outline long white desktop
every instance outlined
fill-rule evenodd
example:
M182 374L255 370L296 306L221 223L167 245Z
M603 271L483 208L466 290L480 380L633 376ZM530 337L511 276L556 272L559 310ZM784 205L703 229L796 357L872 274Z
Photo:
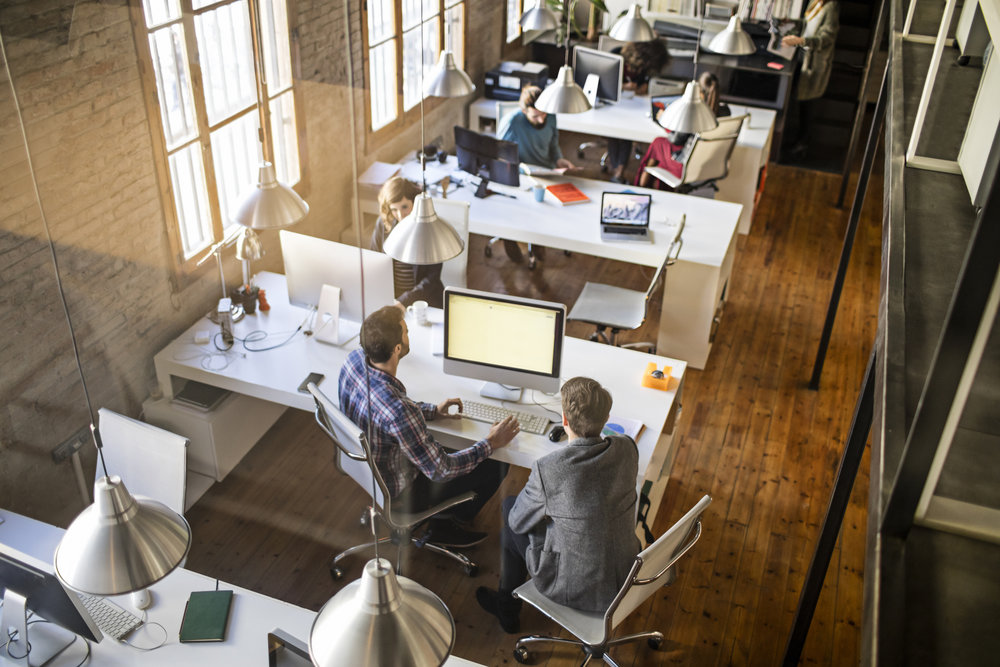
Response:
M766 168L770 152L776 116L775 110L733 104L729 105L733 115L750 114L742 128L732 154L728 176L718 181L715 199L743 205L738 228L740 234L748 234L751 228L756 203L766 175ZM665 130L655 123L650 114L650 98L646 96L623 97L617 104L603 104L583 113L558 115L558 127L562 130L651 144L656 137L664 136ZM483 132L487 126L484 120L495 122L497 101L481 97L469 106L469 128Z
M310 395L297 390L308 374L315 371L326 376L318 386L336 402L338 374L348 353L359 345L356 337L342 347L325 344L294 330L308 319L309 310L289 304L284 276L264 271L256 277L256 284L265 289L272 310L247 316L233 328L237 341L256 329L268 332L268 338L255 344L263 348L289 339L287 344L265 352L246 352L238 342L229 353L219 353L212 343L196 344L196 333L218 330L206 319L199 320L153 358L163 398L145 403L146 421L188 437L196 458L237 461L250 449L286 407L312 411L315 407ZM687 364L682 361L566 337L561 377L565 379L578 375L592 376L608 388L614 399L612 416L639 421L645 426L636 440L640 455L637 488L649 483L646 493L651 500L650 521L654 517L669 474L672 453L673 428ZM436 403L448 397L487 401L479 396L480 381L442 373L443 357L432 355L432 325L420 326L410 319L409 324L411 351L399 366L399 377L412 398ZM213 422L214 417L169 401L188 379L234 391L223 408L226 424ZM429 421L429 426L443 445L459 449L486 436L489 424L463 419ZM507 446L494 452L495 459L525 467L557 446L546 437L522 432ZM670 368L668 390L644 387L641 383L648 363ZM524 402L535 402L547 406L555 420L560 413L559 398L525 390ZM441 322L441 310L431 309L431 320ZM227 436L232 429L241 429L237 438ZM199 420L205 430L190 427Z
M102 667L209 665L216 667L267 667L269 663L267 634L277 628L307 645L315 612L181 568L150 588L153 602L148 611L149 624L134 631L127 639L133 644L142 647L155 646L165 639L165 643L153 651L143 651L107 638L91 646L90 664ZM192 591L214 590L218 587L235 591L225 642L179 643L178 634L186 603ZM0 542L48 563L52 562L55 549L63 533L62 529L0 508ZM50 663L49 667L60 667L80 664L87 652L80 638ZM444 664L448 667L474 667L479 664L451 656ZM132 606L129 595L111 598L120 606L139 615ZM0 654L0 666L8 663Z
M668 268L662 293L662 304L656 347L660 354L686 361L692 368L703 369L710 354L715 328L719 325L736 248L736 231L742 207L738 204L591 179L563 176L548 178L521 176L522 188L491 184L489 189L502 193L479 199L474 196L473 177L458 171L456 158L450 156L445 164L428 167L428 183L445 175L466 181L461 187L449 189L447 198L470 202L469 230L474 233L546 246L651 267L661 266L672 240L674 228L683 215L687 221L677 262ZM606 241L601 238L599 221L602 191L620 192L625 190L651 194L651 243L630 241ZM548 194L542 202L536 202L528 188L533 180L543 183L572 182L591 199L588 203L561 206ZM419 163L410 156L400 164L400 174L418 183L421 177Z

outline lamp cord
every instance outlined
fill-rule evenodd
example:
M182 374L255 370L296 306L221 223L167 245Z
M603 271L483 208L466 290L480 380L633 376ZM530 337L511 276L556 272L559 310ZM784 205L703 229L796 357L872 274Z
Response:
M101 439L95 423L94 413L82 366L77 340L60 274L57 255L41 197L36 174L32 158L20 103L16 90L2 32L0 30L0 56L3 60L17 116L32 184L55 272L56 283L66 321L69 329L75 361L86 401L91 432L105 476L108 476Z

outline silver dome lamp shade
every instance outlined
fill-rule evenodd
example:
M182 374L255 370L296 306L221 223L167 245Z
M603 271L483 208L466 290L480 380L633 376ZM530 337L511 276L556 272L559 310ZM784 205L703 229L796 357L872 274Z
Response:
M260 165L258 181L254 189L245 195L233 218L238 224L255 230L283 228L295 224L305 218L309 211L309 205L289 187L278 182L273 164L266 160Z
M456 66L453 53L446 49L441 52L437 63L425 88L425 95L440 97L461 97L472 93L476 88L471 79L465 72Z
M388 560L376 557L368 562L360 579L347 585L322 607L315 618L309 637L309 653L314 664L320 667L348 665L407 667L436 667L443 664L453 647L455 634L454 620L443 602L430 591L408 578L395 575Z
M756 52L756 46L749 34L743 30L740 18L736 15L732 15L725 29L716 34L709 43L708 49L721 54L738 56L751 54Z
M553 11L543 6L545 0L538 0L538 4L523 13L519 20L519 24L523 30L556 30L559 26L559 18Z
M119 476L103 476L96 481L94 489L94 503L84 510L69 526L55 551L54 568L59 578L72 589L90 594L103 596L123 594L147 588L167 575L181 564L187 556L192 541L190 527L185 519L162 503L140 496L131 496Z
M557 76L541 93L534 104L535 108L546 113L554 114L567 113L580 113L590 110L592 106L585 93L575 81L572 68L568 65L562 65Z
M436 214L432 200L428 194L421 192L415 198L412 212L396 225L386 238L383 245L383 252L396 260L407 264L418 265L439 264L462 253L464 243L456 230Z
M656 120L661 126L674 132L693 133L698 133L713 129L719 125L714 115L702 98L700 87L697 81L689 81L683 95L665 108L658 116Z
M627 42L650 41L658 38L656 34L646 19L642 17L640 6L636 4L632 4L625 15L618 20L609 31L608 35L614 39Z

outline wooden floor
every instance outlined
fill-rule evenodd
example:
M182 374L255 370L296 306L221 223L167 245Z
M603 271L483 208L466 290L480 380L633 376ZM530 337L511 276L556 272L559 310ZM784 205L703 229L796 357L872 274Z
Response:
M640 644L613 652L620 665L776 665L780 659L824 512L876 327L880 250L881 185L876 182L862 219L819 391L807 388L849 211L833 208L840 180L832 175L772 165L751 234L740 238L727 303L710 360L703 371L688 371L678 429L678 451L672 476L653 531L660 534L705 492L715 499L704 517L704 536L679 568L677 580L632 615L619 631L658 628L668 638L659 652ZM367 539L357 520L365 506L365 494L334 471L331 447L307 413L289 410L225 481L216 485L189 513L195 540L186 567L316 610L343 585L332 581L327 568L330 554ZM480 518L494 537L470 552L482 568L474 580L434 554L414 552L406 573L437 593L452 611L458 628L454 654L489 665L513 664L514 636L505 634L474 602L475 586L497 584L499 498L521 488L524 471L513 473ZM860 641L868 463L866 455L801 661L803 665L856 665ZM486 239L473 236L470 252L470 287L537 296L572 304L586 279L643 288L649 272L623 263L551 251L535 272L508 262L500 246L492 258L480 260ZM579 654L561 649L536 653L536 665L579 665ZM549 633L557 629L535 612L522 614L522 630ZM347 582L357 577L366 555L347 560ZM631 338L656 339L652 323ZM569 327L572 335L588 335L585 327Z

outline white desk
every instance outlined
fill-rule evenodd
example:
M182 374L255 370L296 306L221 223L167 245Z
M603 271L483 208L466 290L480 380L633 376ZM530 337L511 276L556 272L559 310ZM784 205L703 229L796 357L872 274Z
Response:
M491 184L490 188L511 196L492 195L484 199L475 199L474 188L465 185L449 193L448 198L470 202L469 232L530 243L652 267L662 264L672 239L672 226L686 215L683 245L677 262L668 268L663 290L662 307L656 346L661 354L686 361L693 368L702 369L706 365L725 299L736 246L736 231L741 209L738 204L582 178L559 177L555 179L537 178L542 183L572 181L591 199L589 203L561 206L548 196L539 204L527 190ZM653 243L602 241L599 227L601 194L605 191L621 191L626 189L652 195L651 222ZM419 182L420 164L411 158L402 164L401 175ZM448 171L447 167L435 167L435 174ZM458 172L453 178L469 179L468 175ZM449 157L448 166L457 164L453 157ZM532 179L522 176L522 186Z
M153 358L163 396L170 398L186 378L221 387L245 396L308 411L314 411L313 397L296 389L311 371L326 375L319 387L336 403L339 372L348 353L359 345L356 338L343 347L324 344L299 333L286 345L266 352L244 352L238 342L228 355L213 355L213 344L195 345L194 332L216 329L205 319L197 322ZM637 488L648 480L660 494L669 472L674 417L687 364L681 361L566 337L561 377L585 375L595 378L607 388L615 400L612 415L641 421L645 427L637 439L640 458ZM411 398L435 403L449 397L483 400L478 394L483 382L442 373L443 358L431 355L431 327L409 323L411 352L400 364L399 376ZM272 310L247 316L233 327L238 340L257 328L269 332L269 338L256 344L260 348L285 340L307 316L308 311L288 304L284 275L263 272L256 277L256 283L265 289ZM461 448L486 436L489 424L463 419L429 421L429 426L443 446ZM522 432L507 446L496 451L492 457L524 468L556 446L545 437ZM641 379L649 361L672 368L670 391L641 387ZM527 390L527 398L537 394L537 399L559 414L559 399ZM191 438L198 437L168 424L152 422ZM247 434L249 448L263 433ZM440 321L441 311L432 308L431 317Z
M154 602L148 610L149 621L161 624L167 634L166 643L155 651L143 652L108 639L92 645L91 665L114 667L200 665L219 667L268 666L267 633L278 628L307 644L315 612L236 586L220 582L219 589L234 589L234 599L225 642L179 643L178 633L186 602L191 591L216 589L215 579L184 569L178 569L150 588ZM0 508L0 541L46 562L52 563L55 548L64 531L59 528ZM129 641L139 646L154 646L163 639L163 631L154 626L148 626L131 633ZM83 643L79 640L50 663L52 667L78 664L85 654ZM452 656L444 663L449 667L473 667L478 664ZM120 606L134 612L128 595L112 598ZM0 666L6 663L0 657Z
M764 181L776 117L775 110L739 105L729 105L733 115L748 113L749 117L742 128L731 157L729 175L715 184L719 189L715 199L740 204L744 207L739 220L739 233L746 234L750 232L756 203ZM562 130L647 143L665 134L664 129L655 123L650 116L650 99L645 96L622 98L618 104L599 106L583 113L558 115L558 127ZM477 131L484 131L483 119L496 120L496 100L479 98L469 106L469 127Z

